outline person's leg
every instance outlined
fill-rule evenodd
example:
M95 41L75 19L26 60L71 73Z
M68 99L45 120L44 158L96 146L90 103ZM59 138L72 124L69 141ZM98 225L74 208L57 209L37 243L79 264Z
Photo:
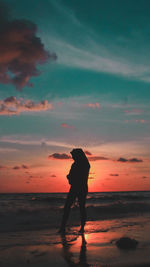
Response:
M86 210L85 205L87 192L82 192L78 194L78 198L80 210L81 226L80 232L84 233L82 232L84 232L84 228L86 221L86 216L87 218L86 214Z
M75 191L74 193L71 189L68 194L64 208L64 210L62 220L61 226L59 232L65 232L65 229L68 218L69 217L70 209L72 205L76 198L76 196Z

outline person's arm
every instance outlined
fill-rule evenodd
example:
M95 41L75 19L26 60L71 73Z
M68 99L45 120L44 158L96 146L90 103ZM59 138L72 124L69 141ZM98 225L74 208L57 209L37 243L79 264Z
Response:
M66 177L67 177L69 184L71 184L70 177L69 173Z
M73 163L70 170L68 175L66 176L69 182L69 184L71 184L72 174L73 176L74 163Z

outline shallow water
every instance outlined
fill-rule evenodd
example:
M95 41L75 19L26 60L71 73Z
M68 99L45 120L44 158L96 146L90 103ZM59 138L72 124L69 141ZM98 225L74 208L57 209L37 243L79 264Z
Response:
M94 221L87 222L84 235L79 235L78 231L80 227L76 226L67 229L67 234L63 236L59 235L56 228L50 229L49 230L3 233L1 234L0 241L0 262L2 267L17 266L86 266L99 266L104 267L108 266L112 267L115 266L119 267L138 266L139 262L143 266L150 263L150 239L149 235L150 227L150 220L149 216L139 216L139 217ZM136 250L122 251L116 247L115 243L121 236L128 236L131 238L135 238L139 243Z

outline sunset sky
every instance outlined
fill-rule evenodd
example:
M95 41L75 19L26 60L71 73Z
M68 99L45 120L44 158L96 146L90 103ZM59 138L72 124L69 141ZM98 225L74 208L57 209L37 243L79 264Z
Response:
M69 152L75 147L81 147L87 154L91 165L89 181L89 191L111 191L150 190L150 48L150 2L146 0L96 0L92 1L82 0L25 0L6 0L0 3L0 131L0 192L66 192L69 188L66 177L72 163Z

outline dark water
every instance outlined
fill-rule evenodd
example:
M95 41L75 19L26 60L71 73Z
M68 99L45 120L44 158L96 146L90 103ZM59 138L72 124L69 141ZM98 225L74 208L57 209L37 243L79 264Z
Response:
M59 224L61 219L63 208L67 194L65 193L29 193L27 194L0 194L0 230L3 231L12 230L31 228L42 229L48 226L51 227L57 227ZM88 220L100 220L118 218L148 214L150 213L150 191L141 192L107 192L103 193L99 192L95 193L89 193L87 197L87 203L86 201ZM78 203L73 204L71 216L72 223L79 223L79 214Z
M43 209L43 210L50 209L62 209L66 199L67 193L32 193L16 194L10 193L12 194L0 194L0 213L19 212L23 211L28 212L35 211ZM130 212L132 207L136 207L137 211L143 210L146 211L150 211L150 191L137 191L132 192L104 192L88 193L86 204L87 208L99 209L103 209L110 210L118 206L118 212L126 207L126 212ZM74 206L74 207L78 205L77 201Z

